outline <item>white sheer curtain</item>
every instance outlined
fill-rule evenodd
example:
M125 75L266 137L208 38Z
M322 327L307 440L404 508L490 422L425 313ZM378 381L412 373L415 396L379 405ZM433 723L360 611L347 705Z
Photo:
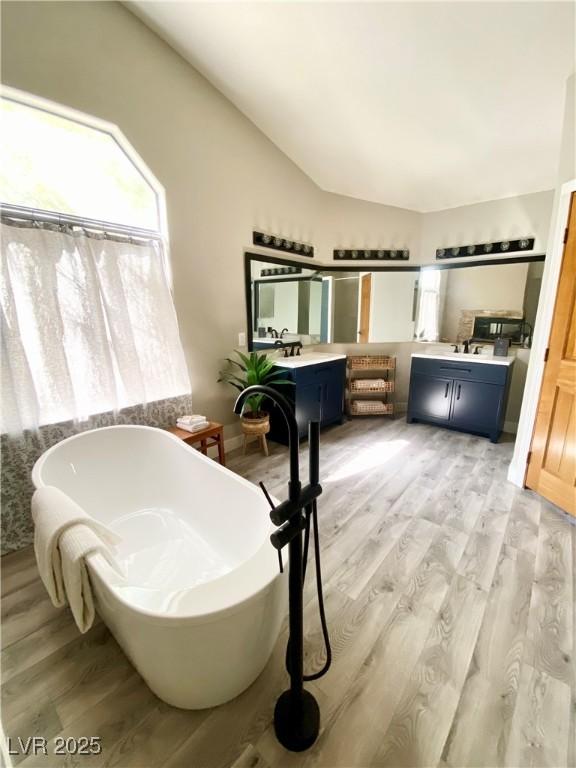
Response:
M177 321L160 248L156 242L123 242L87 234L81 230L1 224L2 277L0 284L2 335L2 432L15 433L47 424L70 420L85 420L89 415L190 393L190 383L179 336Z
M442 275L441 270L431 269L422 269L420 273L420 296L415 336L418 340L425 341L438 341L439 335L440 292Z

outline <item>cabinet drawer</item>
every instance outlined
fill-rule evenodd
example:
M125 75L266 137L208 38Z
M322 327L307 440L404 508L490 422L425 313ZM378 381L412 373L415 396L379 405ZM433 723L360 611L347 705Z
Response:
M465 360L452 360L428 359L417 357L412 357L411 372L425 375L463 380L471 380L502 385L506 383L509 367L504 365L481 363Z
M337 360L322 363L304 366L300 368L292 369L294 379L297 383L314 381L331 377L335 377L337 380L344 379L345 373L345 360Z

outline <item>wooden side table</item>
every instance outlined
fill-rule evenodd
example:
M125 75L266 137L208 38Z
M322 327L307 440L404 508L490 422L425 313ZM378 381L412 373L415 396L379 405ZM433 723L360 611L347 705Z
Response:
M195 444L200 443L200 451L207 456L207 449L212 446L217 446L219 463L225 467L225 453L224 444L223 425L215 422L210 422L207 428L192 433L178 427L170 427L167 431L181 439L189 445L195 447Z

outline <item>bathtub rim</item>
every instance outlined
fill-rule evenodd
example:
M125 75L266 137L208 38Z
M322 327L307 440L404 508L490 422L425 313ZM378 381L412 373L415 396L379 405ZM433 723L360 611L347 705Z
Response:
M158 626L164 626L173 628L216 623L222 619L230 617L245 610L249 605L265 598L275 587L278 579L287 577L288 569L286 565L282 574L278 571L273 572L271 578L260 588L252 592L243 599L228 606L209 612L173 615L163 612L153 611L142 607L131 602L114 588L112 581L117 575L103 556L99 553L91 553L87 559L90 575L94 574L108 592L108 597L119 603L126 610L144 622ZM266 544L254 555L254 559L261 557L261 552L265 549ZM98 609L98 600L95 605ZM268 541L268 546L273 547Z
M160 433L164 439L168 439L179 445L183 450L192 450L200 460L206 462L224 472L233 476L238 481L247 488L254 489L255 485L239 475L200 452L166 429L152 426L135 424L118 424L84 430L61 440L54 444L40 455L33 466L31 473L32 482L35 488L46 486L48 483L42 481L41 474L43 466L51 455L61 446L82 438L89 434L100 433L108 431L129 430L146 431Z
M238 601L212 611L194 612L187 614L171 614L145 608L128 600L117 588L120 577L101 554L96 552L87 556L88 567L104 585L114 600L118 601L122 606L144 620L151 623L172 626L210 623L243 610L252 602L261 599L274 588L277 579L286 576L288 570L285 566L283 575L279 571L276 553L267 535L261 545L251 557L230 573L233 574L255 560L263 560L261 568L269 570L267 575L257 584L257 588ZM252 493L258 493L257 486L201 453L165 429L144 425L120 424L81 431L60 441L49 448L37 459L32 470L31 477L35 488L45 487L50 485L42 480L42 470L49 457L61 446L95 432L134 430L160 433L163 439L170 439L183 450L193 452L195 460L209 463L212 469L229 475ZM270 523L268 530L270 534L276 528ZM220 579L216 579L206 583L214 583ZM189 587L192 592L196 587Z

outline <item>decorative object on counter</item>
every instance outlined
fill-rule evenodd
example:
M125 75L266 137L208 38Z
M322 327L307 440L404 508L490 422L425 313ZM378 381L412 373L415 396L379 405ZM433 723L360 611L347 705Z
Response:
M291 253L298 255L310 257L314 257L314 248L312 245L295 241L290 239L275 235L253 231L253 244L280 251Z
M226 358L232 369L225 371L221 371L218 381L228 383L241 392L249 387L257 384L271 386L284 386L293 383L279 376L275 366L275 362L270 360L266 354L259 354L255 351L247 355L235 350L240 361ZM246 401L247 408L240 418L244 436L243 449L245 454L249 436L256 436L264 455L268 456L268 449L266 435L270 430L270 424L269 413L261 408L265 395L257 394L249 397Z
M507 357L508 355L510 343L509 339L503 339L499 338L494 341L494 348L493 352L494 356L501 357Z
M394 390L394 375L397 361L392 357L383 355L373 356L352 356L347 359L347 412L349 416L370 415L392 415L394 411L393 403L387 399ZM361 377L366 373L378 373L378 376Z
M282 266L284 267L262 269L260 273L262 277L277 276L297 274L301 274L303 269L299 267L287 266Z
M409 249L334 249L333 254L334 260L409 260Z
M535 239L527 237L519 239L498 241L498 242L440 248L436 250L436 260L454 258L458 258L466 256L478 256L490 254L508 253L515 252L524 252L533 250Z
M207 448L215 446L218 452L218 460L221 465L225 467L225 456L223 426L216 422L212 422L205 420L205 426L193 431L185 426L180 426L181 422L177 421L177 426L168 428L168 431L189 445L194 446L199 442L201 454L207 455Z

